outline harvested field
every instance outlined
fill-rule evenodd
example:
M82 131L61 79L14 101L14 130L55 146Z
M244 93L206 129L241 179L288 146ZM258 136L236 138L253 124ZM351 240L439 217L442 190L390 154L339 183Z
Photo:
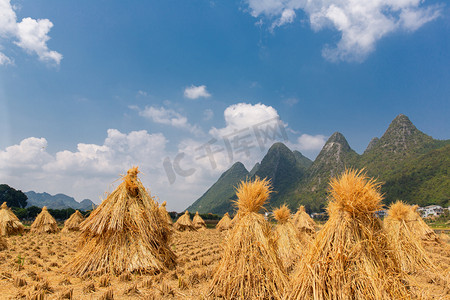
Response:
M228 231L222 232L215 229L209 229L204 231L184 232L176 232L172 239L171 247L179 259L176 269L163 274L149 275L141 275L125 273L115 277L106 275L100 276L92 276L87 275L82 278L67 275L62 272L62 267L75 256L77 232L66 234L61 233L42 235L38 235L27 232L22 236L14 236L6 237L8 248L0 253L0 299L28 299L39 294L45 294L45 299L107 299L107 293L112 293L115 299L208 299L206 296L214 269L220 259L222 249L220 245ZM450 270L450 239L442 235L443 245L427 243L425 247L427 251L431 252L433 260L438 262L439 267L443 275ZM440 294L444 293L445 297L440 299L450 299L450 291L445 289L441 281L431 282L425 282L426 278L418 278L428 290L435 290Z

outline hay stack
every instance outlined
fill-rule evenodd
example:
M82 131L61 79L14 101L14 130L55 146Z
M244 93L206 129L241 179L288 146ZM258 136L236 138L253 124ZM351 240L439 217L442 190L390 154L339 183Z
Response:
M5 201L1 206L0 213L0 234L3 236L7 236L11 235L20 234L24 231L24 227L17 217L11 210L7 205Z
M416 232L412 231L413 227L410 225L414 222L416 222L413 208L400 201L398 201L391 205L388 211L388 215L384 220L384 225L390 244L394 249L394 253L399 261L401 262L402 268L405 272L413 273L421 269L428 269L433 270L434 268L433 264L422 246L420 237Z
M294 216L292 221L295 227L301 232L306 233L309 235L314 235L315 233L315 225L316 225L313 219L307 214L303 205L301 205Z
M169 226L172 226L173 224L172 219L169 214L166 208L166 201L163 201L160 207L159 208L159 213L160 211L161 218L163 218Z
M439 243L441 242L439 238L432 228L429 227L422 218L417 210L419 205L415 205L411 207L411 213L410 218L411 222L409 224L411 231L424 241L428 242Z
M332 179L330 183L330 201L327 209L330 217L315 239L298 267L292 280L292 290L289 299L404 299L410 297L404 285L401 280L403 275L399 262L392 256L387 239L380 222L375 216L375 212L381 208L380 184L358 172L353 170L347 170L339 177Z
M80 276L87 273L99 274L108 273L116 275L126 272L152 273L174 268L176 255L171 251L168 242L170 234L167 224L160 216L157 204L147 191L137 176L139 172L137 166L128 171L126 176L122 177L123 181L90 215L80 226L81 234L79 238L80 249L73 260L65 268L69 274Z
M34 222L32 223L31 228L31 232L34 233L55 233L59 232L59 229L56 221L51 215L48 211L46 206L45 205L42 209L41 213L37 216Z
M231 228L226 239L223 244L223 250L222 257L216 268L210 287L210 298L239 299L282 299L288 281L281 262L276 253L275 244L271 230L271 226L264 216L258 213L270 195L270 185L269 181L257 179L252 182L242 182L237 189L237 205L239 209L240 218L233 228Z
M216 225L216 229L217 229L220 231L222 231L230 229L232 225L232 221L228 213L225 213L225 214L222 218Z
M302 252L304 251L306 243L302 243L300 238L300 234L296 229L293 224L291 220L291 214L289 209L285 204L278 209L273 212L273 214L278 223L275 228L275 235L277 246L277 253L282 262L286 272L291 272L295 264L300 260Z
M193 222L191 221L189 212L186 210L184 214L178 219L174 225L174 228L179 231L195 231L196 229L194 226Z
M195 228L198 230L205 230L207 227L205 222L201 217L197 211L193 219L193 223Z
M0 251L2 251L8 248L6 239L2 236L0 236Z
M64 227L62 230L63 233L78 231L80 230L80 225L84 220L84 218L82 214L77 210L64 222Z

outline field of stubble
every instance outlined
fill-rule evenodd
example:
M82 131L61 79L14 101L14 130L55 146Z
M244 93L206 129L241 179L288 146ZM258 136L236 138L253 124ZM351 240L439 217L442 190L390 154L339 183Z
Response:
M67 276L64 272L63 266L72 259L76 251L76 245L77 233L65 234L51 234L37 235L26 233L22 236L7 237L8 249L0 252L0 299L207 299L208 289L216 263L220 260L222 240L226 237L226 232L220 232L214 229L209 229L204 231L175 233L172 239L171 247L178 257L178 264L175 270L155 275L140 275L125 273L117 277L105 275L101 276L86 276L82 278ZM429 296L436 299L450 299L450 289L439 280L428 277L417 276L417 278ZM445 237L446 247L437 247L431 244L426 247L435 262L444 276L450 271L450 262L449 239Z

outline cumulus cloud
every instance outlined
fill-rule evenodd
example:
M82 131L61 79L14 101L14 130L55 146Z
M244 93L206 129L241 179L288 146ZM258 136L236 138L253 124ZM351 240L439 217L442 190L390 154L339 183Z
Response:
M313 135L303 134L297 139L299 149L305 151L315 150L320 151L326 142L327 138L326 136L322 135Z
M13 64L13 61L8 57L4 54L0 52L0 65L4 65Z
M186 98L193 99L197 99L203 97L203 98L207 98L211 96L211 94L206 90L206 86L204 85L199 86L191 85L190 87L186 87L184 91L184 95Z
M137 109L140 116L150 119L156 123L168 125L185 130L187 130L197 135L201 135L202 133L201 129L197 126L189 123L187 118L179 113L171 109L167 109L163 107L157 108L159 107L149 106L145 107L145 109L141 110L135 106L129 106L133 109Z
M19 22L17 22L17 17L9 0L0 0L0 41L2 42L11 40L12 42L30 54L34 53L43 61L59 64L63 57L60 53L48 49L47 43L50 38L48 34L53 25L51 21L47 19L33 19L29 17L24 18ZM13 62L4 54L0 52L0 64L7 64Z
M265 17L273 21L271 29L294 21L296 10L302 10L308 16L311 28L316 31L326 28L333 28L341 33L341 37L336 46L326 45L321 54L330 61L363 61L375 48L376 42L390 33L403 30L413 32L425 24L437 18L441 12L441 6L437 5L424 6L422 0L393 0L371 1L347 0L330 0L316 1L294 0L287 1L281 0L246 0L252 16L257 17Z

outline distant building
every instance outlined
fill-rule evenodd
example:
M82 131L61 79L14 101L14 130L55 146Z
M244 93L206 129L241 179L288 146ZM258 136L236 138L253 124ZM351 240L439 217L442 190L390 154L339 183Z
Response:
M423 218L432 217L437 217L443 214L444 214L444 208L438 205L428 205L430 206L423 207L419 207L418 210Z
M383 209L383 210L376 211L375 214L378 218L384 218L387 214L387 210Z

